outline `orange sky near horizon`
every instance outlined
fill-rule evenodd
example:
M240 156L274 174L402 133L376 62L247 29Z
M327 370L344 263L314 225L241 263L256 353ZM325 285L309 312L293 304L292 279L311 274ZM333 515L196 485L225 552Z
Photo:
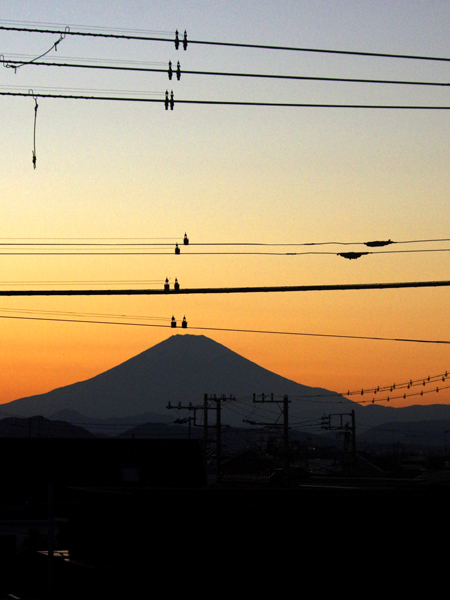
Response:
M167 113L163 105L40 99L37 117L37 169L31 165L34 98L1 97L0 129L2 133L0 242L69 241L171 238L168 256L16 256L0 245L1 289L71 288L66 282L98 282L74 287L111 288L110 281L124 282L113 287L146 287L136 282L158 280L147 287L162 287L164 278L178 279L182 287L268 286L449 280L450 222L449 111L365 110L175 104ZM84 319L86 314L162 318L187 316L189 334L206 335L261 366L302 384L342 392L420 379L450 371L449 344L349 339L318 336L358 336L450 341L449 287L421 289L218 295L28 298L0 297L0 404L96 376L169 337L174 331L162 328L28 320L24 317ZM275 1L221 0L210 4L156 0L152 2L111 0L108 12L100 3L44 0L34 3L5 0L1 19L95 27L166 32L186 28L191 39L450 57L450 4L395 0L388 4L371 1L357 5L343 1ZM169 81L166 73L136 74L27 66L16 70L0 69L0 90L87 90L90 95L104 90L163 98L167 88L179 99L358 104L433 105L450 106L447 88L196 76L183 73L180 81ZM447 63L267 51L194 45L178 53L172 45L66 37L48 58L111 61L164 68L170 60L188 70L428 81L448 81ZM37 56L56 42L55 36L0 31L3 56ZM317 244L335 241L355 244L253 248L259 251L300 252L311 250L330 254L288 256L198 255L194 252L232 251L234 246L194 246L201 243ZM399 244L372 250L379 252L350 261L337 256L337 252L369 250L361 242L385 240L445 240L439 243ZM393 405L450 403L450 389L389 402ZM318 337L201 330L202 327L311 333ZM172 244L187 231L191 244L175 257Z

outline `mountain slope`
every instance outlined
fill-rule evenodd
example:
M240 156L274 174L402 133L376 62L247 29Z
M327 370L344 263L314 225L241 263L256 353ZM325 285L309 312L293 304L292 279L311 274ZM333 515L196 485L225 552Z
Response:
M295 396L323 394L324 390L303 386L269 371L246 359L218 343L204 336L186 335L176 335L117 366L88 380L60 388L45 394L16 400L3 406L6 412L21 416L42 415L48 417L59 411L69 409L90 417L101 418L123 417L152 411L167 416L168 412L166 408L169 401L174 405L180 402L184 405L202 403L204 394L233 395L239 398L246 396L251 400L253 392L270 394ZM309 400L303 403L302 416L314 418L326 412L326 404L321 404L319 409ZM348 406L354 405L349 400L339 397ZM231 420L242 422L242 417Z
M252 393L262 394L288 395L291 401L289 408L289 422L300 425L309 420L319 420L325 414L348 413L355 409L357 433L364 427L395 421L418 421L450 418L450 405L417 406L394 408L374 404L362 405L323 389L304 386L265 369L205 336L185 334L175 335L117 366L90 379L57 389L45 394L19 399L3 405L1 412L24 417L39 415L49 418L57 414L60 419L63 411L75 411L86 417L96 419L120 419L142 415L138 420L165 421L181 416L175 411L167 411L167 404L202 405L204 395L234 395L239 402L225 403L222 418L224 423L240 426L244 417L265 423L282 422L279 407L268 404L252 404ZM210 415L211 422L215 422L215 416Z

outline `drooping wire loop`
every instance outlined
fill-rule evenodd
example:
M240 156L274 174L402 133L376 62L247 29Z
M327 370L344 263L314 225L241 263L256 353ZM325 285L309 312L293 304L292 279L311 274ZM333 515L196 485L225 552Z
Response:
M47 51L27 62L19 63L21 64L10 62L4 62L3 54L1 57L4 67L14 69L15 75L18 69L26 65L31 64L50 53L54 48L57 52L57 48L60 42L65 39L66 35L70 32L70 27L66 26L64 31L59 38Z
M33 98L35 102L35 106L34 111L35 111L34 120L33 141L32 160L33 168L36 169L37 158L36 151L36 132L37 116L38 106L37 97L34 93L32 89L29 89L29 93Z

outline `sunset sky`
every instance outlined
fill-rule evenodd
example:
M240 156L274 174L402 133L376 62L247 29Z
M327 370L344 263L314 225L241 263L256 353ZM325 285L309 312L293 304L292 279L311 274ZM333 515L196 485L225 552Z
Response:
M333 284L449 280L450 220L450 110L393 110L180 104L177 100L298 103L450 106L449 87L392 85L196 75L182 70L450 83L450 64L445 62L189 44L186 52L172 43L66 36L42 61L100 63L164 69L181 61L181 81L160 72L136 73L27 65L18 69L0 68L0 91L144 97L162 100L166 90L174 92L175 108L166 112L163 104L39 98L36 126L37 169L32 164L35 105L34 97L0 97L0 218L0 290L161 287L166 276L186 288ZM211 331L194 328L248 329L318 334L450 341L449 287L420 289L228 295L0 298L0 403L48 391L96 375L168 338L174 331L166 328L28 320L48 318L125 321L127 317L154 317L161 320L128 322L167 325L172 315L190 322L186 333L206 335L264 367L303 384L338 391L384 386L450 371L450 345L444 344ZM2 0L0 26L16 26L145 35L173 39L176 28L196 40L450 58L450 3L440 0L302 0L126 1ZM12 256L12 242L161 242L168 238L170 246L151 246L148 251L169 253L165 255L45 256ZM31 60L52 48L59 35L0 30L0 52L6 61ZM194 246L203 243L252 243L295 244L335 242L351 243L390 239L396 242L431 240L445 241L385 246L355 261L336 256L337 252L373 250L364 246ZM396 405L450 402L449 390L390 403ZM311 255L225 255L234 252L330 252ZM173 245L187 232L191 243L176 257ZM37 247L21 246L19 251L33 252Z

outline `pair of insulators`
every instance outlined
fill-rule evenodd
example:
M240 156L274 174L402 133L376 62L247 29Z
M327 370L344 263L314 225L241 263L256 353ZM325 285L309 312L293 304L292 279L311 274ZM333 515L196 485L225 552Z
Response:
M165 108L167 111L170 105L170 109L173 110L174 106L174 99L173 92L172 90L170 94L170 98L169 99L169 94L167 90L166 89L165 96Z
M170 286L168 278L166 278L164 286L164 291L168 292L170 288ZM175 277L174 289L175 291L179 291L180 287L178 280Z
M178 30L176 30L175 35L175 47L177 51L179 48L180 42ZM183 49L186 50L187 50L188 41L187 38L187 33L185 29L182 44L183 42Z
M171 326L172 328L176 328L177 326L177 322L174 316L172 316L171 322ZM185 316L184 316L181 324L182 328L187 328L187 321Z
M169 80L172 80L173 74L172 63L170 60L169 63L168 74ZM177 80L180 80L181 76L181 72L180 63L178 60L177 65L176 74Z

